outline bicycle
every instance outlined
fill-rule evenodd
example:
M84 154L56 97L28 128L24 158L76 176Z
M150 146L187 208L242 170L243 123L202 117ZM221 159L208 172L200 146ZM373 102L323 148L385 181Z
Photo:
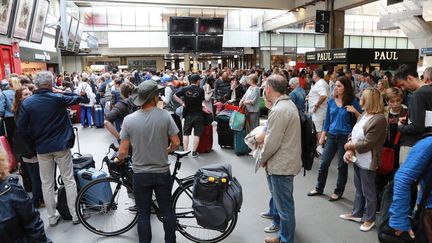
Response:
M108 157L111 151L117 152L118 148L111 144L108 153L103 160L102 167L104 163L108 165L109 177L97 179L84 186L78 194L76 202L76 211L79 219L83 226L92 232L104 236L114 236L122 234L134 227L137 222L137 215L134 211L135 207L132 184L132 177L133 173L130 164L130 158L128 163L120 164L115 163L113 159L116 156ZM176 160L172 174L173 181L178 185L173 194L173 207L177 218L176 229L186 238L194 242L203 243L212 243L221 241L230 235L234 229L237 222L238 212L234 213L232 218L225 230L216 230L204 228L197 224L192 206L193 175L178 179L177 174L181 167L181 163L180 159L188 155L191 151L185 152L176 151L172 155L176 156ZM158 207L156 200L152 201L152 214L156 214L157 218L161 221L163 220ZM101 193L101 188L109 188L110 192Z

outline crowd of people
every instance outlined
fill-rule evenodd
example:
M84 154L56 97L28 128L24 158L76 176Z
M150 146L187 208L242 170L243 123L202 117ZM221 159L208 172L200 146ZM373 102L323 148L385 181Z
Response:
M380 209L381 196L385 186L394 180L394 195L389 224L397 234L408 232L414 237L409 221L411 193L405 193L416 181L420 181L419 196L432 175L431 137L423 138L432 131L432 67L427 68L421 78L413 67L402 64L396 72L361 73L357 70L352 71L311 69L307 68L300 72L278 68L266 71L255 68L244 70L214 68L193 73L181 71L161 70L110 72L99 75L92 73L76 73L54 76L49 72L42 71L31 77L12 75L2 86L0 97L0 112L3 122L3 129L18 161L26 190L33 193L30 200L14 178L9 176L6 155L0 155L0 182L11 191L0 193L0 202L12 206L17 199L23 206L18 209L8 205L8 221L0 221L0 236L13 242L22 239L49 242L36 209L46 206L49 226L56 226L59 221L54 194L56 188L55 173L57 165L65 185L68 205L74 225L79 223L75 210L76 184L73 174L71 152L75 139L71 119L74 113L70 107L80 104L80 121L83 128L95 126L94 107L99 106L104 110L104 127L121 143L117 162L121 163L131 154L136 205L138 216L138 233L140 242L151 242L150 206L154 190L163 216L166 242L175 242L175 216L172 210L171 186L167 154L179 148L191 152L193 158L200 156L197 151L204 128L206 114L213 118L228 104L245 108L249 132L259 126L261 113L269 108L265 129L253 137L262 148L258 161L265 169L271 197L268 212L261 213L261 217L271 219L272 223L263 230L268 233L279 232L278 236L265 238L266 243L294 242L295 223L293 189L294 176L300 172L302 164L301 128L299 111L310 115L317 132L317 153L320 161L316 186L306 194L312 196L323 195L331 162L338 155L338 173L336 187L328 200L334 202L342 199L348 178L349 165L353 163L355 194L352 212L340 215L341 219L359 222L361 231L370 231L375 225L377 213ZM383 148L393 148L393 169L386 173L380 172ZM11 227L20 227L21 233L12 235L7 231ZM427 207L432 209L432 196L427 201ZM19 196L4 196L12 193Z

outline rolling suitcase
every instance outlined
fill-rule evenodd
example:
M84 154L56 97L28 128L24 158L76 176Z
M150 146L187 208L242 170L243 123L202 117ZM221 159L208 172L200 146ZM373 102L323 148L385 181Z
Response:
M84 197L86 201L87 205L96 206L101 206L110 202L112 198L112 192L109 182L105 183L100 183L86 191ZM82 188L89 183L97 179L107 177L107 173L102 171L97 170L93 168L89 168L87 169L83 169L78 171L78 183L80 188Z
M244 129L241 131L234 131L234 150L235 154L239 156L242 155L246 155L251 151L244 141L244 139L247 134L246 130Z
M199 146L198 144L197 151L199 153L208 153L212 151L213 137L213 129L212 125L205 125L204 127L204 131L202 135L200 137Z
M98 128L103 128L104 126L104 111L101 105L95 105L94 108L94 125Z
M78 105L74 105L70 106L71 111L76 111L74 115L73 114L72 123L81 123L81 109L80 105L76 104Z
M230 129L229 125L229 121L230 117L225 115L220 115L216 117L217 123L217 124L218 144L222 147L233 147L234 145L234 134L232 130Z

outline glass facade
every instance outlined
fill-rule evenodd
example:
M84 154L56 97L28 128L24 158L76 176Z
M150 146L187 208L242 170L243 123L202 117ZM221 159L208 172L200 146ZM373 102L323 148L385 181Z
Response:
M80 16L84 23L85 27L84 31L166 31L168 26L169 16L176 16L212 17L224 17L225 30L244 31L258 31L257 18L263 17L264 10L241 9L237 10L227 9L188 8L151 7L135 6L137 7L99 6L93 6L91 7L83 7L79 8Z

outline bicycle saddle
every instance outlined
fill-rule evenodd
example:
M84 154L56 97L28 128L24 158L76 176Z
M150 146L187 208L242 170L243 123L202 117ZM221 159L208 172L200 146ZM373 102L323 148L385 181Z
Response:
M185 157L186 156L192 152L190 151L174 151L173 153L176 157L181 158Z

